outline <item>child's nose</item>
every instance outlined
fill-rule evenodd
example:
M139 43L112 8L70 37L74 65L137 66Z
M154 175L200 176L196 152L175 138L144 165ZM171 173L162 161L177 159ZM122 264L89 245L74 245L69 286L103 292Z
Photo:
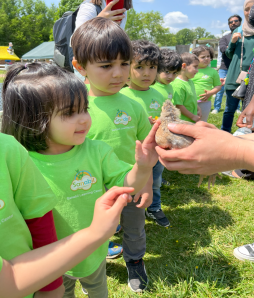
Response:
M113 77L121 77L122 75L122 71L120 67L115 67L113 74Z

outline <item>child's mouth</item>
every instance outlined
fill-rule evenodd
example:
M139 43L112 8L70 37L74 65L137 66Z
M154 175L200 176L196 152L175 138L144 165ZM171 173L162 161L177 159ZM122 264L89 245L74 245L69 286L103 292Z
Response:
M80 134L84 134L85 132L85 130L80 130L82 131L77 131L74 133Z

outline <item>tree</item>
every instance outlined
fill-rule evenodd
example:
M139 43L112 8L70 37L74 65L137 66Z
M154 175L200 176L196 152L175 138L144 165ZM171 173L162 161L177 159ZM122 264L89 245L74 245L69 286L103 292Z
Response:
M208 38L206 39L211 39L215 38L215 36L211 34L212 33L206 31L206 29L201 27L197 27L197 28L193 30L193 31L195 35L195 39L200 40L198 39Z
M144 12L137 13L134 9L128 11L126 27L125 30L131 40L144 39L152 41L160 46L175 45L176 41L174 34L170 33L169 28L163 27L163 17L160 12L156 12L152 11L144 13Z
M184 29L183 29L177 32L175 36L177 41L177 44L180 45L184 45L191 44L195 38L195 33L191 30L186 28Z
M50 31L54 22L54 16L56 12L56 8L53 4L49 9L46 5L44 1L40 0L0 0L0 44L8 46L9 41L13 43L15 52L19 57L41 43L49 40Z

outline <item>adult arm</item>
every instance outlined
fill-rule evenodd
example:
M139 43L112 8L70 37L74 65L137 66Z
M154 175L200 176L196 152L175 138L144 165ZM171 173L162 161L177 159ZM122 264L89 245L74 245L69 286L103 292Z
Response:
M234 33L232 36L231 40L228 46L228 47L225 52L226 56L230 59L232 59L237 45L238 40L242 38L241 33Z
M245 127L252 128L253 123L254 119L254 94L250 102L247 107L243 110L238 119L236 123L237 126L240 127ZM246 116L246 123L243 123L243 120Z
M124 187L122 188L114 187L96 201L94 215L92 223L90 227L80 231L59 241L21 255L9 261L4 260L2 268L0 272L0 298L22 298L36 291L60 276L86 258L96 249L104 243L109 237L113 235L120 219L120 215L123 208L132 199L128 194L134 189Z
M225 52L228 46L228 42L226 36L224 36L220 39L219 44L219 48L222 53L226 53Z
M249 169L249 170L254 171L254 161L253 157L254 151L254 140L246 139L235 137L228 133L217 129L212 125L203 124L203 121L192 126L186 125L169 125L169 130L175 133L186 135L193 137L195 140L192 145L186 148L177 150L165 150L159 147L155 147L159 157L159 159L164 166L169 170L175 170L185 174L193 174L210 175L218 172L241 168Z

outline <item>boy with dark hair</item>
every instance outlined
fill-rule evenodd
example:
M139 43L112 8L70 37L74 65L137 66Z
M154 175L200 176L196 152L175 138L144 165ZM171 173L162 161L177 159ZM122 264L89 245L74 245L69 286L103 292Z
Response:
M93 123L87 137L91 139L102 140L113 148L117 156L122 160L130 164L135 164L135 149L137 140L143 141L150 131L151 127L147 115L141 105L119 92L127 81L130 69L130 62L132 58L132 50L131 43L127 35L118 25L111 21L104 18L98 18L98 17L85 23L76 30L72 38L72 46L74 53L73 65L82 75L88 78L90 83L89 100L89 111ZM148 280L143 259L146 250L145 219L145 208L151 204L151 199L145 186L134 198L134 200L124 208L121 217L121 224L124 232L123 239L123 255L128 271L128 284L132 291L137 292L142 292L147 288Z
M152 42L144 40L137 40L132 42L133 58L131 62L130 79L129 87L123 89L119 92L133 99L142 105L148 116L151 124L155 123L156 117L160 117L161 109L164 102L168 97L169 94L163 95L155 89L149 87L154 83L159 69L164 69L165 65L160 65L160 58L161 54L159 48ZM152 186L153 196L153 201L146 211L146 216L155 220L157 224L163 227L169 226L169 221L165 215L161 208L161 196L160 189L162 181L162 173L164 169L163 165L158 161L153 170L153 182Z
M180 55L174 51L167 49L162 49L160 50L161 54L159 60L159 66L158 73L156 79L156 83L152 86L151 87L155 89L161 93L165 98L172 100L173 96L173 89L170 83L172 83L175 79L181 70L182 66L182 60Z
M183 62L182 67L181 73L175 80L172 84L173 89L174 93L173 97L172 102L181 112L181 119L187 121L194 122L198 122L201 117L201 113L199 108L197 104L197 100L195 88L194 84L191 80L198 72L199 59L196 55L188 53L183 53L181 56Z

